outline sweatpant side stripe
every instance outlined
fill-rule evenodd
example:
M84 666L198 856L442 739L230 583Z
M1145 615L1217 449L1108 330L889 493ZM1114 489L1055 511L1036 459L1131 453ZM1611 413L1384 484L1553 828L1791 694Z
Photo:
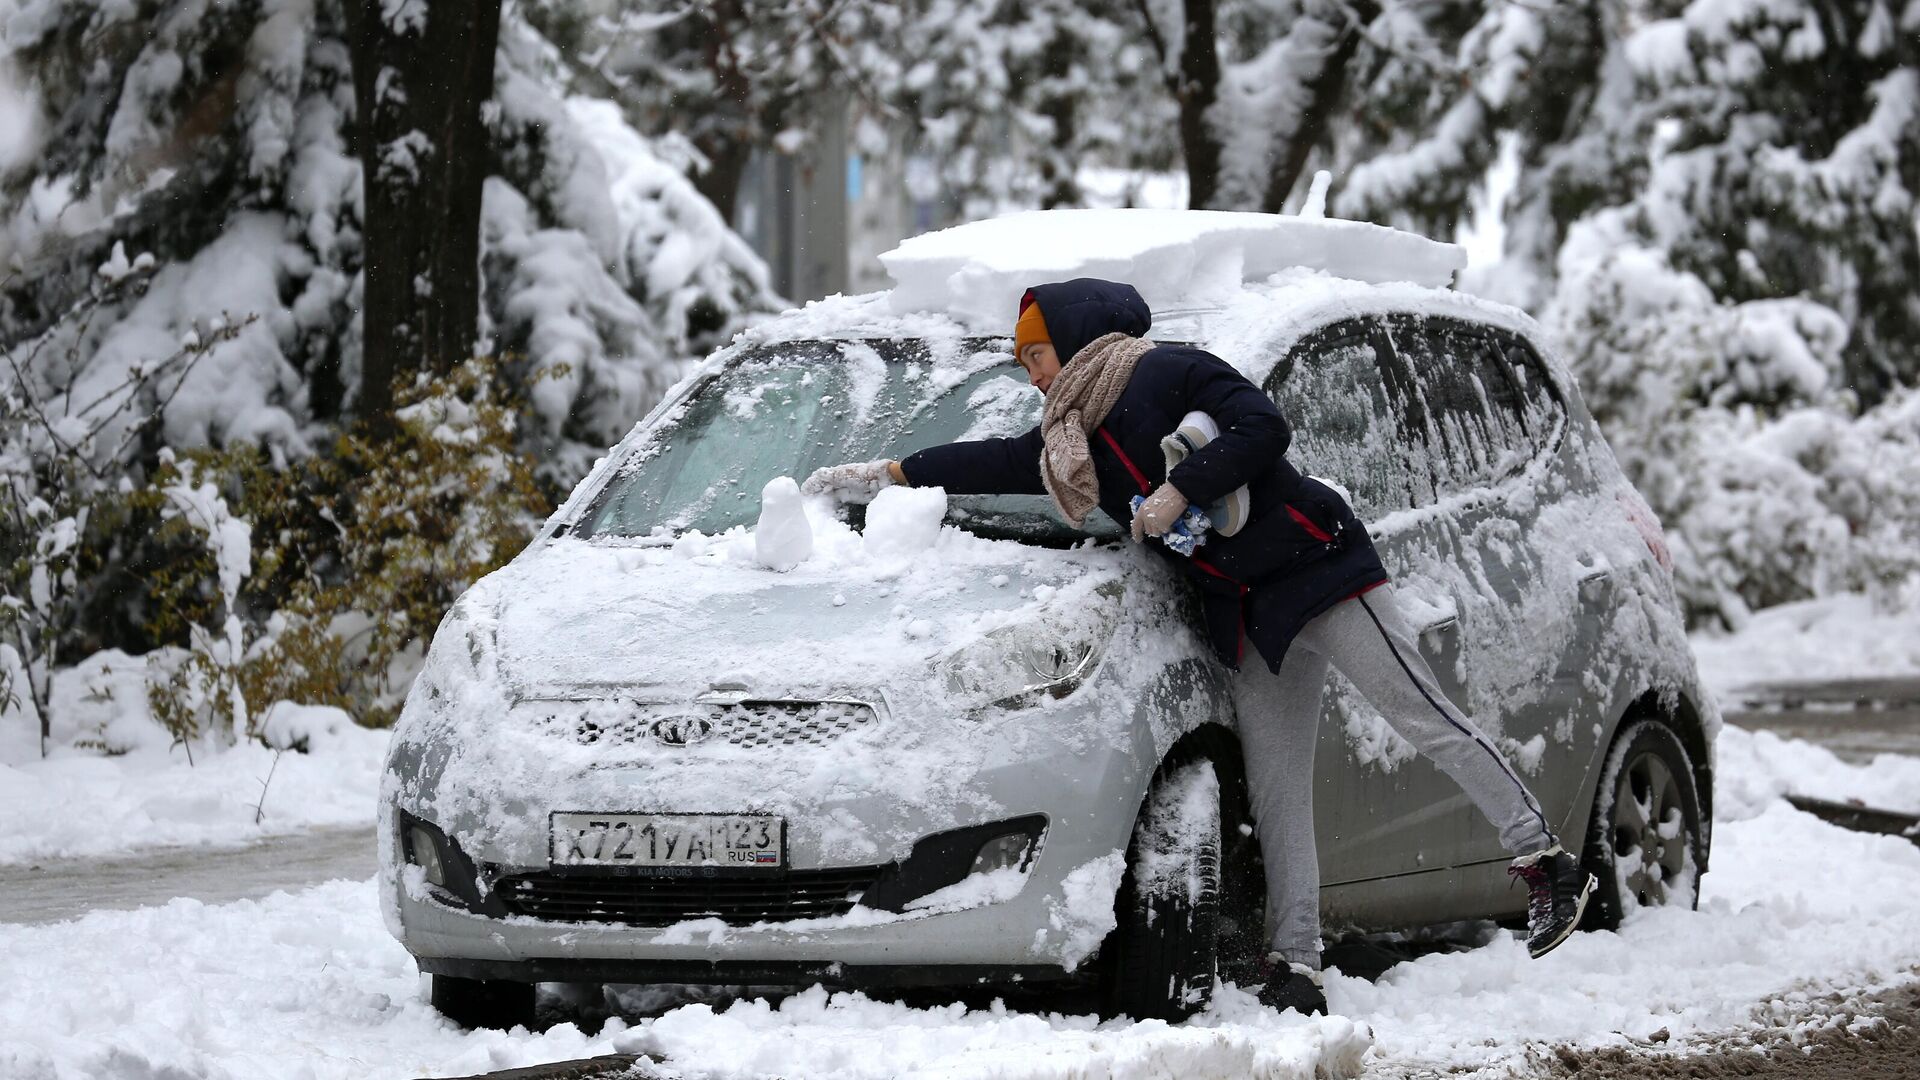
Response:
M1390 652L1421 695L1454 729L1467 736L1488 753L1502 773L1507 776L1520 792L1523 802L1538 818L1549 848L1558 842L1542 810L1527 787L1509 768L1500 754L1485 739L1453 718L1447 710L1433 698L1415 675L1365 598L1362 594L1355 598L1367 613L1380 633Z

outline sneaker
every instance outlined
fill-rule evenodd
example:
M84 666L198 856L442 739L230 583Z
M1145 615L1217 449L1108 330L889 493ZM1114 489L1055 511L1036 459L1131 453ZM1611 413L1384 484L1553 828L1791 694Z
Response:
M1565 941L1579 924L1591 894L1597 885L1596 878L1581 869L1573 856L1557 844L1551 848L1515 859L1509 869L1509 874L1525 882L1529 890L1528 918L1529 926L1528 949L1532 958L1539 958Z
M1269 953L1261 959L1260 970L1263 983L1256 997L1262 1004L1282 1011L1292 1009L1304 1015L1327 1013L1327 1003L1322 986L1320 970L1304 964L1287 962L1277 953Z

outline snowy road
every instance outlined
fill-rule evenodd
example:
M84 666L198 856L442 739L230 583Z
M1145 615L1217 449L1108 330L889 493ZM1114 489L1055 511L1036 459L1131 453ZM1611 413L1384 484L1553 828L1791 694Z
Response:
M1881 752L1920 755L1920 679L1900 678L1774 685L1727 709L1726 721L1749 730L1772 732L1784 738L1804 739L1833 751L1841 759L1862 764Z
M73 919L96 910L123 910L160 904L182 896L213 904L262 897L275 891L305 888L333 879L364 880L376 870L372 828L324 829L304 834L276 837L237 849L173 848L142 856L108 861L77 858L48 860L32 865L0 866L0 923L36 924Z

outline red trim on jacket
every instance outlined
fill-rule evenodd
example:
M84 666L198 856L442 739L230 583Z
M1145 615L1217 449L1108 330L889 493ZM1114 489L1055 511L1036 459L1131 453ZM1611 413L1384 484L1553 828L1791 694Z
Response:
M1303 513L1291 504L1283 504L1291 518L1307 532L1310 537L1317 541L1326 542L1332 539L1331 535L1317 525Z
M1151 493L1151 481L1141 472L1121 447L1116 437L1104 425L1098 429L1101 436L1115 453L1140 488L1143 496Z
M1366 585L1345 597L1342 598L1342 601L1354 599L1378 587L1385 585L1389 583L1389 579L1384 578Z

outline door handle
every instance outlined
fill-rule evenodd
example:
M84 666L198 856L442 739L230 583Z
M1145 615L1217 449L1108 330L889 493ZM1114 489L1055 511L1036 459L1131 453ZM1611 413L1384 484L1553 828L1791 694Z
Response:
M1614 583L1614 571L1609 565L1587 571L1577 579L1577 591L1584 600L1591 603L1604 601L1611 593Z

